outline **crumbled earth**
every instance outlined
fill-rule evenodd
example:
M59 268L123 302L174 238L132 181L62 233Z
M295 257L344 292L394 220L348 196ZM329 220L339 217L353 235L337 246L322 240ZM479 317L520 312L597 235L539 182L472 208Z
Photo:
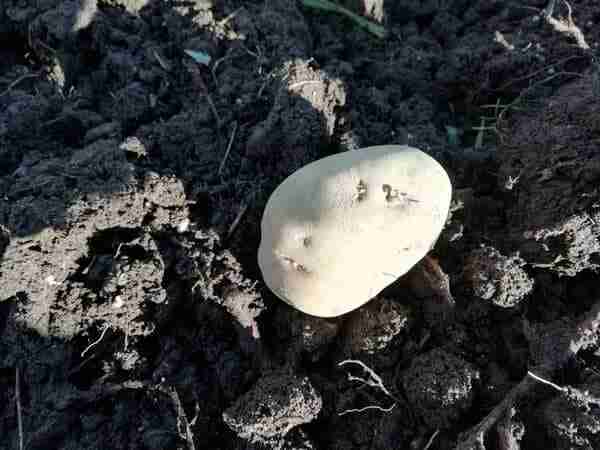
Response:
M510 191L515 201L506 209L508 238L513 239L522 251L524 257L533 267L544 267L559 274L573 276L583 271L599 269L600 246L598 222L600 218L600 205L597 201L600 176L600 158L595 148L600 132L598 97L596 75L585 72L575 81L559 89L530 121L526 112L520 123L513 125L512 132L505 145L500 148L500 174L502 180L515 179L517 184Z
M558 395L544 404L541 408L541 412L546 418L546 424L553 448L560 449L590 449L597 448L600 444L600 415L597 405L590 407L572 402L563 396ZM600 392L598 381L591 383L586 383L576 388L591 395L598 399Z
M473 401L476 385L480 377L479 372L470 364L461 358L450 353L440 348L436 348L413 359L412 364L404 374L403 383L409 401L415 409L416 414L420 416L426 425L434 429L441 428L447 428L461 416L462 412L468 409Z
M345 449L516 450L520 448L598 448L599 437L597 374L600 370L600 12L596 0L549 1L488 1L340 0L336 1L387 30L381 38L344 15L308 7L301 0L164 2L157 0L0 0L0 450L19 449ZM378 144L411 144L429 153L448 169L455 192L446 227L428 257L369 304L340 318L321 319L304 315L280 301L264 285L256 259L262 212L271 192L288 175L316 158ZM585 402L573 402L572 392L588 393ZM530 376L528 370L553 383L554 388Z
M270 373L262 376L256 384L223 413L224 422L241 437L255 443L276 443L294 427L312 421L319 413L322 406L322 400L306 377L301 378L285 373Z
M489 246L485 246L472 252L469 256L465 268L465 283L470 286L475 297L489 301L500 307L508 308L518 305L533 290L534 282L522 268L526 265L525 261L516 254L509 257L503 255L494 248Z
M402 335L408 332L412 319L410 309L392 299L384 297L368 303L355 312L344 325L344 336L340 337L340 342L343 347L343 355L350 359L360 359L366 362L376 358L380 364L387 360L392 364L399 358L397 354L402 347Z
M327 352L331 350L336 338L340 331L341 321L336 319L326 319L305 314L293 308L289 308L280 304L274 319L274 326L273 335L278 343L274 348L274 357L294 366L306 358L315 362L324 357Z

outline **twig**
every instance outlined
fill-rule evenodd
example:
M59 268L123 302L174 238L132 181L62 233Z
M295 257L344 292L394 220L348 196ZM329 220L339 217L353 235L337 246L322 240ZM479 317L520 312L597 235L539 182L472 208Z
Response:
M26 79L39 77L42 73L34 73L32 74L25 74L21 76L9 84L9 85L1 94L0 92L0 97L4 96L5 95L18 84L22 81Z
M218 22L217 23L218 25L223 26L236 17L239 12L244 9L243 5L242 7L240 7L235 10L227 16Z
M201 90L203 95L206 99L208 104L211 111L215 117L217 124L219 130L222 124L221 118L215 105L208 89L204 81L201 73L199 68L195 65L189 64L185 64L191 75L193 81L200 90Z
M196 65L186 64L186 66L190 72L193 81L196 85L203 93L206 99L210 109L215 118L217 127L216 126L217 136L217 146L219 149L222 148L222 138L221 131L222 121L217 109L215 105L208 89L204 82L202 74L199 69Z
M247 53L258 60L262 57L261 56L262 52L258 46L256 47L257 51L258 52L254 52L249 49L248 48L244 43L240 41L239 46Z
M171 65L164 60L159 53L155 50L153 50L153 55L163 70L170 72L171 70Z
M89 356L76 366L74 368L70 369L67 375L69 377L76 373L77 373L86 365L92 360L96 357L96 354L93 354Z
M84 357L87 352L93 347L99 343L103 338L106 332L110 327L110 324L106 324L100 336L97 340L93 342L84 349L81 354L81 357Z
M574 59L578 59L584 57L581 55L575 55L567 57L561 59L552 64L545 66L526 75L510 80L499 87L500 88L494 89L497 91L504 91L508 87L513 84L517 83L521 81L524 81L537 75L542 72L543 72Z
M474 145L474 148L478 149L482 147L483 143L484 133L485 131L490 130L495 132L498 133L498 131L495 126L486 126L485 124L486 118L482 117L480 119L480 126L471 128L474 130L478 130L478 131Z
M126 352L127 352L129 340L129 332L130 326L129 313L129 309L126 314L127 318L126 322L126 326L124 340L124 347L123 351Z
M200 413L200 406L198 402L196 402L195 405L195 414L191 421L189 421L190 428L191 427L193 427L196 423Z
M195 450L195 446L193 438L193 434L191 428L190 423L187 418L187 416L183 407L176 389L173 387L168 388L161 388L170 398L174 405L176 410L176 414L178 423L179 433L184 435L186 442L188 446L188 450Z
M571 76L582 77L581 73L573 72L558 72L537 82L522 91L514 100L503 107L498 114L498 120L502 120L505 113L509 109L520 102L527 94L537 87L554 79L560 76Z
M438 435L440 431L438 428L432 435L427 443L423 449L424 450L429 450L429 449L432 445L435 439Z
M455 450L485 450L484 442L485 435L503 416L506 410L512 407L521 396L528 392L534 384L533 378L525 377L505 396L503 400L486 415L484 419L475 426L460 436Z
M16 408L17 412L18 432L19 446L19 450L24 450L24 439L22 413L22 409L20 393L20 371L18 367L16 367L15 372L15 386Z
M554 12L554 9L556 5L556 0L549 0L548 4L547 5L541 12L542 15L545 16L552 16Z
M238 125L236 120L236 122L234 122L233 127L226 151L224 156L220 164L218 171L218 175L221 175L230 152L236 133Z
M247 210L249 206L248 203L243 203L236 217L229 228L227 235L227 239L229 239L233 234L235 230L239 224L243 216Z
M494 36L494 41L498 43L503 46L506 50L512 51L516 48L515 47L514 45L508 43L508 42L502 33L497 30L496 29Z
M569 342L564 347L560 347L546 354L542 353L540 360L536 361L535 367L544 374L549 374L563 366L566 362L580 351L598 341L592 338L600 329L600 299L591 307L589 311L582 315L577 322L563 332L560 337L561 342ZM527 394L538 381L556 388L554 384L529 371L525 377L507 394L501 402L476 425L460 435L455 450L485 450L484 440L485 435L503 416L508 410L514 406L519 398ZM595 399L589 396L584 397L588 403L596 403ZM569 392L569 388L557 387L562 392ZM534 330L534 336L539 338L539 330ZM535 346L530 340L530 348ZM571 397L577 397L578 393L574 393Z
M220 128L221 124L222 123L221 118L209 92L206 89L205 96L206 98L210 108L212 112L216 119L218 128Z
M227 60L231 59L232 58L231 54L235 49L235 47L229 47L226 52L225 55L215 61L211 69L211 74L216 87L217 87L218 90L218 85L217 70L220 65Z
M272 78L274 78L275 73L275 69L272 69L264 78L264 80L262 84L257 93L257 98L260 99L269 82Z

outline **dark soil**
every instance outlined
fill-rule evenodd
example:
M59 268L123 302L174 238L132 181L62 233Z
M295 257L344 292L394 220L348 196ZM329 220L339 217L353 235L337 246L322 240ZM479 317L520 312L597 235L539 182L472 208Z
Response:
M172 0L0 0L0 449L485 449L600 449L600 103L600 7L595 0L571 0L572 17L590 48L551 23L568 24L568 4L557 1L551 17L544 16L545 1L477 1L345 0L344 6L385 26L388 36L380 39L341 15L319 12L293 0ZM293 310L265 288L256 260L262 210L272 190L297 168L326 155L377 144L409 144L428 152L448 169L455 187L452 214L431 256L364 307L338 319L315 319ZM197 62L184 51L204 52L212 58L208 65ZM555 385L533 378L528 371Z

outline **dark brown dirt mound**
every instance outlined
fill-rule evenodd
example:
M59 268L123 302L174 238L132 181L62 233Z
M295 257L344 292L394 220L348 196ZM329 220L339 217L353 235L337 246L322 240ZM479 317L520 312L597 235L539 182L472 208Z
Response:
M350 0L337 2L387 28L386 38L378 38L344 15L320 11L299 0L240 1L0 0L0 449L68 449L438 449L598 448L600 432L598 407L600 264L600 76L598 58L600 10L595 0L556 1L550 15L545 1L476 1ZM376 144L409 144L424 149L448 168L455 188L451 217L431 255L372 302L344 317L328 320L305 316L277 299L263 284L256 260L262 210L275 186L299 167L322 156Z

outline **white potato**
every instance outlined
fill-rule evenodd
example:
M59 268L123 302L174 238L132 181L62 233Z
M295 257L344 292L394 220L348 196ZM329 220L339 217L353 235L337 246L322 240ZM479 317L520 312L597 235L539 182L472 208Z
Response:
M311 163L296 171L275 189L266 205L261 224L261 240L258 252L258 262L266 284L282 300L308 314L321 317L339 316L360 307L409 270L428 253L441 233L448 214L452 192L451 182L444 168L426 153L408 146L387 145L366 148L333 155Z

